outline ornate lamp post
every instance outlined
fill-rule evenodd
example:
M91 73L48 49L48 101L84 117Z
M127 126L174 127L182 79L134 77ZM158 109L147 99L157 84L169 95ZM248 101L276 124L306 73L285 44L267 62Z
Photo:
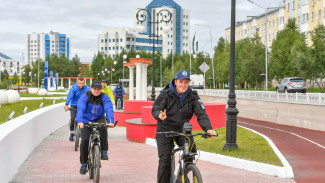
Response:
M235 18L236 0L232 0L231 3L231 40L230 45L231 43L230 50L230 86L228 103L228 107L225 112L226 112L227 116L226 123L226 143L223 148L224 149L238 149L238 147L236 143L237 123L237 115L239 112L236 106L235 83Z
M155 9L152 9L152 13L146 9L141 9L137 12L136 16L137 20L142 23L141 24L147 20L146 12L149 17L148 21L150 28L151 31L152 29L152 33L148 35L150 36L148 37L152 37L153 41L153 49L152 54L153 52L152 67L152 89L151 100L154 101L155 99L155 52L155 37L157 40L157 46L158 44L159 33L158 35L159 27L159 19L156 20L156 15L160 16L159 15L162 13L165 13L161 16L162 21L166 23L167 24L172 18L172 13L166 9L163 9L161 10L156 14ZM145 27L143 26L139 26L139 32L142 33L145 31ZM170 28L167 26L166 25L163 29L164 32L167 33L169 32ZM138 14L141 12L143 12L143 14ZM151 26L152 24L152 28L151 30Z

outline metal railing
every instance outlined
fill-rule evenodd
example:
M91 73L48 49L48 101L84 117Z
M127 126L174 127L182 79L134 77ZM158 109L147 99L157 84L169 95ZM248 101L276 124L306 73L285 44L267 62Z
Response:
M266 101L278 102L293 103L301 104L320 105L325 105L325 94L323 93L278 93L274 91L253 91L241 90L237 90L235 91L236 95L236 98L241 99L257 100ZM197 90L199 95L212 96L229 98L228 97L229 90L205 89L207 90Z

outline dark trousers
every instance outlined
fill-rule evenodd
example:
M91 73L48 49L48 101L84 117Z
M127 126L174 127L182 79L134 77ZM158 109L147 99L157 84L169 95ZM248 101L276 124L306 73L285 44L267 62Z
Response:
M184 145L185 139L184 140L185 137L180 136L173 139L174 138L169 138L164 135L158 134L160 135L156 135L157 144L158 150L159 161L157 177L157 182L160 183L169 183L170 181L170 176L172 172L171 171L171 159L172 149L174 149L174 141L176 141L176 142L179 147ZM193 145L193 137L190 137L191 144L190 147L191 152L196 152L196 147L194 143Z
M91 129L87 127L85 127L81 129L81 136L80 155L80 160L81 164L83 164L87 163L88 158L88 154L89 140L91 133ZM99 129L100 137L101 151L106 151L108 150L107 127L102 127ZM101 123L106 123L106 119L105 118L101 118L96 121L96 122Z
M123 108L123 96L116 96L115 99L115 106L117 109L117 105L118 101L116 100L120 99L121 103L121 108Z
M77 111L77 106L70 106L70 118L71 116L69 127L70 125L70 130L71 132L74 131L75 126L75 122Z

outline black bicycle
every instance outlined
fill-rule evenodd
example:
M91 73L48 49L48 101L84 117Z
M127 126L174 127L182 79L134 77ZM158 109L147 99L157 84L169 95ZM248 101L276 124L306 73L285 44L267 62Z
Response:
M89 152L88 157L88 165L89 177L91 180L92 178L94 183L99 183L100 176L101 160L100 154L101 150L100 141L100 136L99 129L102 127L107 127L107 124L105 123L89 122L89 123L85 125L87 127L91 129L91 134L89 139L89 143L88 152ZM118 122L117 120L114 124L114 128Z
M74 132L75 134L74 139L75 145L74 147L75 151L78 151L78 149L80 146L81 131L80 130L77 123L76 119L74 119ZM73 110L75 109L69 108L70 111ZM70 122L71 124L71 119Z
M191 134L192 129L192 125L189 123L185 123L183 127L183 129L182 133L170 131L168 132L158 132L155 134L162 134L166 135L166 137L174 138L180 136L181 136L185 137L185 141L184 145L176 149L172 149L171 162L171 171L170 182L173 183L202 183L202 177L199 170L196 165L195 158L198 154L190 151L190 146L191 142L189 137L201 136L204 138L212 137L213 136L207 133L201 133ZM175 168L175 153L181 151L179 160L177 165ZM193 147L195 143L193 142L192 148ZM212 135L215 136L219 136L217 135Z

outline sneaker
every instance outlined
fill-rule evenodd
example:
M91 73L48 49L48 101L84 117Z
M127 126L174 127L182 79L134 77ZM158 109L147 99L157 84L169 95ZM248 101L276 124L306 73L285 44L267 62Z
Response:
M70 142L73 142L74 140L74 138L75 134L71 133L69 139Z
M101 160L108 160L108 158L107 151L102 151L101 158Z
M83 164L82 163L80 170L80 174L85 175L87 171L87 163Z

